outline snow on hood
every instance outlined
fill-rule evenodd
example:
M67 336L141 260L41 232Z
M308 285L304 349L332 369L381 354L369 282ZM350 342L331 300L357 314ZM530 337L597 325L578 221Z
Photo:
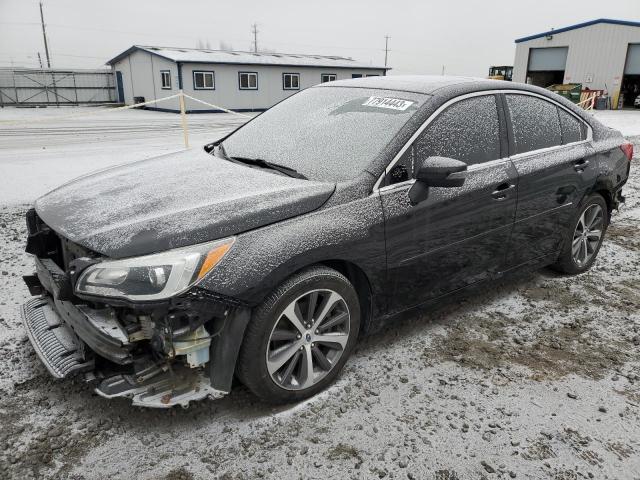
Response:
M252 168L217 158L200 149L166 155L105 170L78 178L46 194L35 202L36 211L42 220L59 234L80 245L113 258L118 258L146 254L203 242L225 237L309 212L321 206L331 196L336 184L310 181L282 176L262 169Z

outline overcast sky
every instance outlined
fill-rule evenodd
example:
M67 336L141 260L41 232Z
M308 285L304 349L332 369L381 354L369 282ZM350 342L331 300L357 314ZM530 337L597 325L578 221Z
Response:
M398 0L381 1L347 0L298 1L256 0L229 1L197 0L44 0L44 11L53 68L85 67L92 68L103 66L105 61L134 44L185 47L196 47L199 40L215 49L223 42L237 50L252 49L251 24L258 23L258 48L288 53L309 53L346 56L381 66L384 62L384 36L389 34L389 63L393 74L440 74L444 65L447 74L486 76L489 65L512 65L514 55L514 39L520 37L601 17L640 21L640 0L521 1L515 0L493 0L486 2L467 0L418 1ZM0 66L38 66L37 52L41 53L44 63L44 48L37 0L0 0Z

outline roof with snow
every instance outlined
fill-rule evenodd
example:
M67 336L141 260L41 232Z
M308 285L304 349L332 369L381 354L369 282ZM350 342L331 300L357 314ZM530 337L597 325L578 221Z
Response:
M176 62L255 65L302 66L330 68L349 68L389 70L388 67L374 65L356 61L347 57L301 54L272 53L235 51L166 47L145 46L135 45L108 61L107 65L112 65L138 50L147 52Z
M640 22L639 22L601 18L565 27L544 32L521 38L515 40L515 43L519 43L535 39L568 31L582 28L598 24L608 24L628 26L640 27Z

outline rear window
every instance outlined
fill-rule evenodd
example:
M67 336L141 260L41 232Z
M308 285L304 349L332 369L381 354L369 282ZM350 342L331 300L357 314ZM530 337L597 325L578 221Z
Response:
M531 95L506 94L507 102L513 127L516 154L557 146L562 144L561 128L556 106L552 103Z
M230 136L223 144L227 155L231 157L258 158L295 169L312 180L331 181L342 181L353 178L366 169L374 158L394 137L428 97L420 94L398 91L342 87L319 87L304 90L271 108Z

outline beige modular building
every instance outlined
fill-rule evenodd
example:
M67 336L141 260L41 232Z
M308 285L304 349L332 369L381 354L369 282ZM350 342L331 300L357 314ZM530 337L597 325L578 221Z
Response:
M133 46L107 62L114 71L118 102L129 104L151 101L174 95L180 90L189 95L213 105L236 111L263 111L300 90L323 82L359 77L385 75L388 68L359 62L346 57L297 54L263 53L143 46ZM147 108L165 111L180 111L178 98L152 104ZM211 112L219 109L186 99L187 112Z
M571 83L582 84L583 89L604 90L611 97L613 107L632 107L634 101L640 94L640 22L605 19L598 19L587 22L545 32L517 39L513 76L513 81L532 84L544 87L554 84Z

